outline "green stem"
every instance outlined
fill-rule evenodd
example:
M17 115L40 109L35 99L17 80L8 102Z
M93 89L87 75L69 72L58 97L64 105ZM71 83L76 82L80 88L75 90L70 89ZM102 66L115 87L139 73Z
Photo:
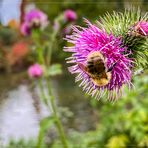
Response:
M61 140L61 144L62 143L64 148L68 148L68 146L64 132L61 121L60 120L58 115L54 96L52 94L50 83L50 81L47 76L49 76L45 74L45 78L48 91L48 95L50 100L50 104L49 104L47 99L47 103L45 103L48 107L51 106L52 111L56 121L56 126ZM49 45L49 49L47 54L48 56L48 60L46 64L44 57L44 56L40 49L41 46L38 44L40 43L38 39L39 39L38 35L36 40L35 40L38 46L39 47L37 51L38 53L38 59L40 62L40 63L45 65L45 66L47 70L50 65L51 58L52 52L53 44L57 34L60 31L58 30L57 30L52 33L51 40ZM46 99L46 95L44 93L44 89L42 85L41 81L39 81L39 86L42 94L42 98L43 96L45 101ZM59 22L61 20L61 16L59 16L55 21Z
M60 30L60 25L59 28L57 30L53 31L53 33L51 35L51 39L49 43L48 48L49 49L47 55L48 56L47 61L47 65L50 66L51 59L53 44L54 42L56 37ZM56 23L59 24L60 24L60 21L64 18L62 17L64 16L60 15L55 19L54 23L55 21L55 25Z
M50 98L51 107L55 118L56 120L56 125L59 133L60 139L61 137L61 141L62 143L64 148L68 148L68 146L64 132L61 122L57 113L56 105L55 104L55 100L52 94L50 84L50 82L47 78L46 81L48 92L48 94Z
M46 95L44 91L44 88L42 82L42 80L40 78L38 81L39 90L40 88L41 97L43 100L43 102L47 105L45 106L49 106L48 101L48 97L47 99Z
M68 147L66 139L62 125L58 116L56 107L55 102L55 100L53 96L51 91L50 80L49 81L47 77L46 79L46 83L48 91L48 95L50 99L50 106L48 101L45 93L44 90L41 80L38 81L39 86L43 100L44 101L46 106L51 107L53 114L53 116L55 117L56 123L55 121L57 129L62 143L64 148L68 148Z

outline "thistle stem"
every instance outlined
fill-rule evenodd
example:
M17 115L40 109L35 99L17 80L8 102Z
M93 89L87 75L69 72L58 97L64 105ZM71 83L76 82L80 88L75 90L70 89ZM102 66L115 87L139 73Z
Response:
M47 107L48 105L49 107L48 100L48 99L44 91L44 86L43 88L42 80L40 78L38 81L38 85L40 90L41 96L43 100L43 101Z
M50 100L50 102L53 114L56 120L56 125L60 138L64 148L68 148L67 142L64 132L61 122L57 113L57 109L55 103L55 99L53 95L52 94L50 83L51 82L47 79L46 78L47 90L48 88L48 93Z
M58 115L57 108L55 103L55 99L52 93L50 82L50 80L48 78L48 74L45 74L44 79L45 77L46 84L48 91L48 96L46 96L41 80L39 80L39 87L41 91L43 99L46 102L44 102L46 106L51 108L53 115L55 119L55 125L59 134L61 142L63 146L63 148L68 148L68 146L65 134L64 135L64 130L61 122ZM49 68L51 59L52 51L53 44L57 34L59 30L55 30L57 31L54 31L51 37L50 44L49 42L49 47L48 47L49 49L47 55L48 55L48 59L46 63L44 57L44 56L41 49L39 48L41 47L39 43L40 43L39 38L39 36L37 36L36 45L38 45L38 51L37 49L38 55L38 59L40 63L45 65L46 71ZM57 22L60 21L61 17L60 15L55 21ZM49 97L49 102L47 98L47 97Z

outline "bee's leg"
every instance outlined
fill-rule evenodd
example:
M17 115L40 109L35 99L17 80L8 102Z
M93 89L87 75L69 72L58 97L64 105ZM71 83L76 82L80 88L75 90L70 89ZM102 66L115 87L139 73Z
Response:
M107 72L111 72L114 67L117 63L116 61L107 71Z
M81 63L77 63L80 69L84 71L86 70L86 67Z
M80 69L86 73L88 76L89 74L87 68L88 67L86 67L81 63L77 63Z

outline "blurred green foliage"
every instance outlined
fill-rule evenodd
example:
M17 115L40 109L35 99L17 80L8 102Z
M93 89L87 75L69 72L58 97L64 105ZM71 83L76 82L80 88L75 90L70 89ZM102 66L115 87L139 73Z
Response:
M5 27L5 28L1 26L0 27L0 45L7 46L13 44L17 39L17 35L16 31L13 30L9 28Z
M75 133L72 137L71 141L73 146L74 145L78 144L79 145L75 147L81 148L85 147L87 148L91 147L96 148L103 146L105 146L110 148L131 147L129 146L138 147L148 147L148 112L147 108L148 104L148 91L147 93L148 87L148 79L147 75L143 75L140 77L135 77L134 82L135 88L130 91L126 88L125 89L123 98L114 103L104 101L103 98L101 104L99 103L101 102L96 102L96 100L92 99L91 102L92 105L98 113L99 119L98 125L96 130L81 134L79 133Z
M34 140L30 140L26 142L25 140L21 139L18 141L10 140L9 144L5 147L8 148L29 148L37 146L36 145L35 141Z
M54 0L56 1L50 0L43 0L45 1L39 0L37 0L33 2L35 2L37 6L47 13L49 17L49 19L52 19L58 15L58 14L66 9L72 9L76 11L79 17L78 17L79 19L78 20L82 22L82 17L85 17L89 19L93 20L97 19L107 11L112 12L113 10L117 10L122 11L126 6L126 8L130 6L141 7L144 9L142 10L147 10L148 8L147 1L143 0L145 1L137 0L138 1L130 0L132 1L124 0L86 0L60 0L62 1ZM27 1L30 2L30 0Z

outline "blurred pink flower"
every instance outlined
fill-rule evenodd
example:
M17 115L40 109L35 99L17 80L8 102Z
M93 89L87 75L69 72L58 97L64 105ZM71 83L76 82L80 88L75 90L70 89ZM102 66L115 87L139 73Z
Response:
M75 11L68 9L64 11L64 19L67 21L73 21L77 19L77 15Z
M28 73L29 77L33 78L37 78L42 76L43 72L43 71L40 65L38 64L33 64L35 65L31 65L28 69Z
M134 27L134 31L135 31L141 35L146 36L148 36L148 22L145 21L141 21L137 23Z
M21 30L22 34L27 35L29 35L31 33L31 29L39 28L40 29L44 29L48 24L48 18L46 14L41 11L37 9L34 9L32 10L27 13L26 14L24 18L24 21L21 26Z

